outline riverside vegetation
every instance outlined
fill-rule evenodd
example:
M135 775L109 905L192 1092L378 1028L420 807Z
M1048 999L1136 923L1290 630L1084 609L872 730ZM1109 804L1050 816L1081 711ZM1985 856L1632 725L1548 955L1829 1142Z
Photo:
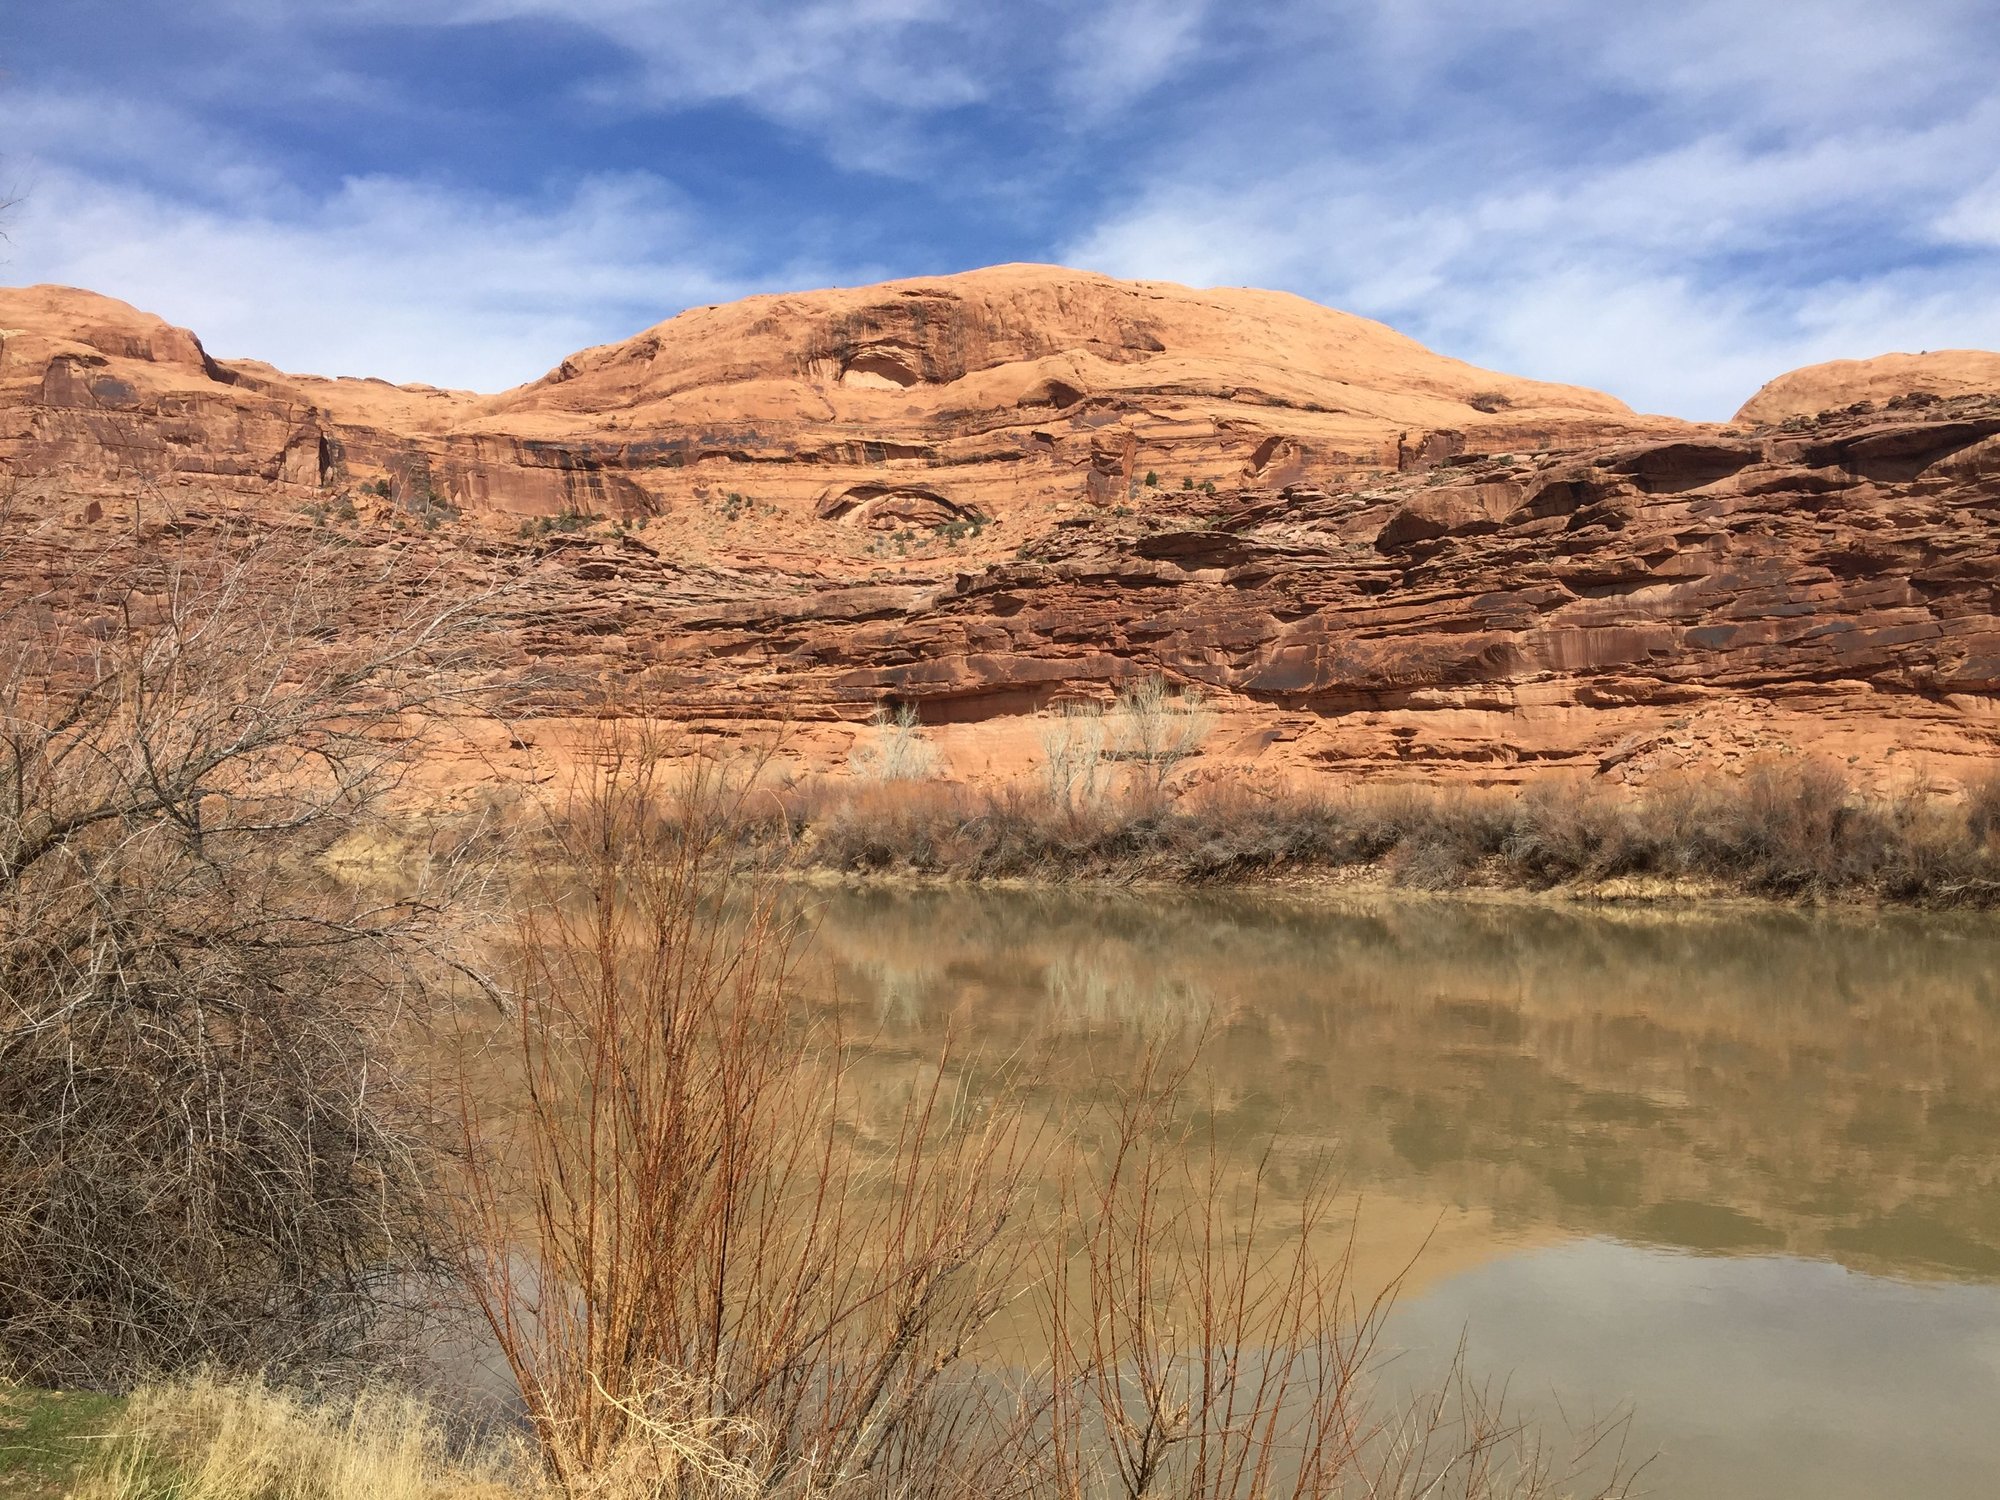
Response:
M1197 756L1213 721L1201 696L1149 678L1125 690L1111 705L1070 705L1047 716L1040 782L980 791L938 779L938 756L911 710L877 716L876 740L856 762L857 778L797 785L783 793L782 845L772 845L766 823L745 828L746 841L791 866L841 872L973 879L1231 882L1374 870L1394 885L1417 889L1596 887L1620 879L1636 887L1800 901L1851 900L1981 908L2000 904L2000 767L1972 779L1958 798L1919 783L1892 797L1867 796L1844 766L1811 757L1759 760L1738 777L1664 779L1642 794L1620 794L1574 780L1544 782L1515 793L1385 785L1335 793L1217 786L1177 789L1175 775Z
M1550 1438L1512 1420L1501 1397L1459 1374L1413 1398L1386 1399L1374 1381L1376 1339L1394 1291L1353 1286L1333 1223L1330 1163L1278 1149L1233 1156L1203 1132L1196 1044L1158 1052L1070 1112L943 1049L894 1089L866 1088L838 1031L803 1019L790 1001L801 934L769 887L737 873L752 784L615 722L567 788L524 813L525 831L439 834L390 893L354 889L321 873L328 848L368 830L439 724L479 706L478 595L427 603L431 581L386 564L224 532L151 557L80 559L75 577L0 600L7 647L0 716L0 1368L28 1410L36 1387L85 1387L126 1397L42 1451L77 1450L64 1484L79 1495L209 1497L520 1494L690 1496L1234 1496L1619 1494L1618 1423ZM517 1416L465 1410L426 1342L433 1313L469 1303L511 1376ZM1313 1187L1283 1214L1261 1207L1277 1170Z

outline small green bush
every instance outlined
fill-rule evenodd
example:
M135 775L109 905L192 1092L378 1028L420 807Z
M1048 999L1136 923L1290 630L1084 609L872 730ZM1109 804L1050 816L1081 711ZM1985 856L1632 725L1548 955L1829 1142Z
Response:
M968 538L977 539L982 533L986 523L983 517L956 518L945 521L932 528L934 536L954 546Z

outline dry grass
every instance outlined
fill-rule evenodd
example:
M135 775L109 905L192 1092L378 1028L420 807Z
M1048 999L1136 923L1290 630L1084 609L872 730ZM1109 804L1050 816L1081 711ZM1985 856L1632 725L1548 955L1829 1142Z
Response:
M1270 1360L1203 1363L1189 1348L1162 1359L1157 1335L1147 1336L1120 1377L1078 1388L1086 1399L1063 1407L1016 1454L990 1453L979 1471L911 1476L895 1487L799 1486L804 1500L1000 1493L1091 1500L1347 1497L1358 1500L1558 1500L1558 1496L1610 1500L1629 1492L1629 1480L1582 1480L1582 1467L1616 1472L1622 1424L1567 1434L1557 1444L1506 1420L1491 1396L1460 1376L1365 1426L1349 1419L1354 1403L1323 1385L1288 1410L1270 1398L1277 1385L1319 1372ZM602 1500L748 1500L767 1493L750 1467L728 1456L716 1429L649 1422L645 1439L566 1487L527 1444L505 1436L458 1437L436 1408L397 1390L332 1400L245 1380L199 1374L141 1388L86 1435L88 1455L45 1492L82 1500ZM1308 1412L1315 1405L1333 1421L1316 1428ZM1132 1320L1120 1332L1140 1332L1144 1320Z
M1966 785L1965 812L1969 834L1980 844L1990 846L2000 838L2000 767L1972 777Z
M103 1457L83 1473L72 1492L80 1500L492 1500L536 1492L537 1469L526 1450L502 1443L476 1447L454 1443L435 1410L405 1393L367 1394L341 1401L322 1401L252 1382L198 1375L135 1390L107 1434Z

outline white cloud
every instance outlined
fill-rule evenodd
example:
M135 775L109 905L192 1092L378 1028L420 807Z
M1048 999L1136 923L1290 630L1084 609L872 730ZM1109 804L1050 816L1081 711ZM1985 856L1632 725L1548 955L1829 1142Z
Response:
M2000 173L1996 173L1959 194L1937 217L1931 228L1941 240L1949 244L1986 248L2000 248Z
M1739 0L1682 0L1678 4L1634 7L1615 25L1604 25L1601 7L1579 0L1566 7L1600 67L1636 90L1706 109L1718 105L1741 118L1841 129L1861 118L1930 113L1952 89L1986 92L1993 46L1993 13L1988 0L1906 0L1888 9L1875 0L1789 0L1784 4L1746 4Z
M1738 227L1730 202L1757 198L1757 179L1777 169L1752 166L1734 187L1720 179L1675 201L1671 187L1688 164L1661 161L1651 171L1619 170L1608 180L1506 190L1454 206L1409 206L1366 190L1314 189L1310 173L1234 193L1207 186L1158 189L1136 208L1113 216L1066 249L1064 259L1115 274L1213 284L1276 285L1383 320L1446 352L1505 371L1610 390L1640 409L1704 418L1725 418L1765 380L1801 364L1920 347L2000 346L2000 263L1944 268L1903 267L1809 286L1770 285L1754 274L1703 277L1680 249L1768 246L1782 225L1758 217ZM1643 184L1650 178L1661 197L1649 201Z
M328 0L313 12L314 21L457 27L521 20L551 21L595 34L625 54L630 72L584 82L582 96L596 106L640 112L729 101L793 128L812 133L827 154L845 166L908 174L929 158L920 122L929 115L985 98L994 80L985 38L997 28L996 13L943 0L705 0Z
M1763 381L1797 364L1895 349L2000 343L2000 258L1965 251L2000 243L2000 179L1966 186L1964 166L2000 155L2000 109L1981 91L1913 108L1918 95L1963 71L1963 58L1919 78L1897 73L1933 56L1951 33L1941 25L1912 38L1876 16L1883 47L1867 46L1868 12L1832 2L1812 7L1831 34L1829 72L1854 88L1881 73L1898 74L1887 95L1850 97L1838 122L1780 129L1823 103L1816 88L1775 100L1746 86L1779 70L1764 52L1718 64L1746 93L1732 109L1710 80L1688 83L1691 39L1657 18L1576 35L1551 30L1551 51L1573 51L1576 70L1558 75L1575 92L1645 86L1674 97L1687 117L1621 136L1625 121L1610 113L1596 138L1536 139L1537 96L1505 76L1475 114L1495 140L1413 129L1340 149L1288 125L1286 102L1163 140L1131 195L1072 238L1063 257L1113 274L1281 287L1382 319L1452 354L1520 373L1603 387L1646 409L1724 418ZM1501 30L1573 19L1574 6L1550 0L1495 23L1455 0L1437 0L1353 32L1353 77L1394 57L1404 72L1389 101L1396 108L1411 89L1456 106L1468 47L1502 47ZM1719 39L1751 47L1766 22L1730 21L1716 18ZM1638 78L1640 42L1651 44L1652 75ZM1274 78L1262 86L1285 102L1297 89Z
M5 133L11 190L33 194L37 169L44 163L74 170L110 172L129 177L142 177L160 190L209 202L274 202L291 192L288 176L271 163L239 148L230 136L177 109L153 100L91 92L16 88L0 94L0 131Z
M1676 0L1672 3L1608 7L1600 0L1401 0L1390 6L1362 0L1285 0L1245 11L1242 24L1261 27L1278 58L1287 55L1312 63L1328 86L1437 107L1456 94L1518 89L1524 97L1559 107L1580 83L1614 86L1634 101L1662 102L1696 116L1722 110L1736 118L1778 124L1851 125L1857 117L1928 113L1947 92L1985 93L1995 38L1990 0L1904 0L1891 11L1876 0L1786 0L1781 4L1748 4L1741 0Z
M703 219L668 183L650 173L588 174L545 200L523 200L387 174L350 177L324 193L310 194L254 150L165 105L25 92L0 96L0 133L14 148L8 163L22 200L9 213L0 271L10 283L56 281L113 295L195 330L219 356L261 358L285 368L495 390L535 377L581 346L625 337L685 306L834 277L830 267L756 253Z
M1127 275L1276 286L1381 318L1446 351L1517 372L1600 386L1646 408L1721 417L1766 377L1798 362L1895 348L2000 343L2000 114L1987 82L2000 55L1986 0L1912 0L1889 15L1869 0L1796 0L1782 8L1709 0L1608 12L1595 0L1412 0L1395 6L1299 0L1243 8L1170 0L978 7L928 0L331 0L309 11L249 0L188 0L206 19L233 10L244 48L172 75L159 95L0 94L10 182L28 190L6 272L96 285L197 327L216 347L291 364L494 386L537 373L577 344L624 335L687 302L873 274L842 259L840 221L731 227L707 220L660 175L579 170L559 191L500 194L424 180L418 168L311 189L270 146L228 133L230 94L261 58L297 57L286 95L345 100L376 127L411 105L310 43L322 28L437 27L529 20L585 28L624 61L578 81L604 119L727 101L787 128L795 155L905 175L914 182L854 208L858 242L905 238L904 275L961 255L980 217L1072 225L1052 246L1007 247ZM436 105L410 149L455 123ZM991 139L954 134L966 105Z
M281 217L210 210L146 191L58 171L44 176L16 215L6 269L13 281L60 280L116 296L194 329L218 355L254 357L297 370L496 389L537 376L577 347L624 336L688 303L722 300L750 289L709 269L692 252L697 236L658 181L637 177L588 179L566 200L539 214L508 203L387 178L356 178L302 215Z
M1060 29L1062 63L1057 86L1069 104L1090 118L1099 118L1127 107L1182 70L1197 53L1208 10L1207 0L1113 0L1090 13L1074 17Z

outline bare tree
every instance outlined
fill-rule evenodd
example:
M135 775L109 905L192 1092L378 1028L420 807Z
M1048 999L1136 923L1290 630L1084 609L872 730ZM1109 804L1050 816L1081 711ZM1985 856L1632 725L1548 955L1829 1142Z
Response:
M917 710L908 704L893 708L886 705L878 707L870 719L876 733L873 744L858 748L850 759L850 769L864 779L882 783L931 780L938 772L940 757L937 747L927 736Z
M0 1368L35 1379L117 1383L139 1372L206 1362L258 1367L354 1349L390 1287L428 1257L425 1155L417 1115L380 1043L406 1000L425 985L455 871L450 861L422 860L393 895L355 891L323 876L314 857L370 816L424 743L424 724L462 700L471 601L433 602L435 581L392 559L299 547L296 538L166 526L86 557L50 541L37 587L10 580L0 608Z
M1117 730L1117 756L1134 766L1142 791L1154 800L1163 795L1168 780L1183 762L1198 754L1213 728L1216 717L1198 688L1175 688L1155 674L1121 690L1113 711Z
M1053 803L1063 812L1072 814L1097 804L1105 792L1105 716L1102 706L1093 702L1057 706L1042 733L1044 787Z

